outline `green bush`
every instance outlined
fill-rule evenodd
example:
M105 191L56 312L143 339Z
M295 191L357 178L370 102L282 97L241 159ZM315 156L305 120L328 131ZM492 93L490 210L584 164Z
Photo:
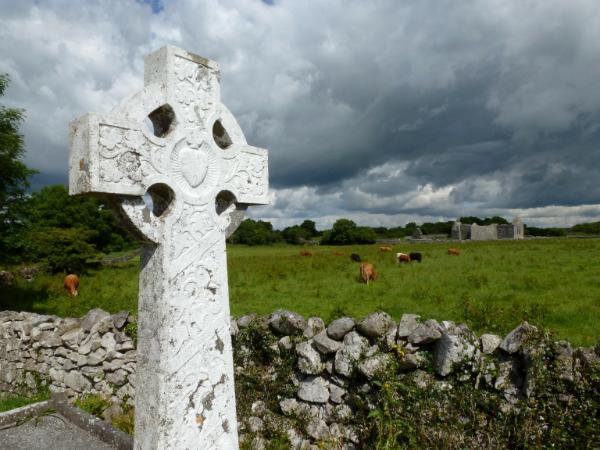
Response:
M48 269L54 273L63 271L68 272L81 272L85 269L87 261L97 256L98 253L93 245L88 242L93 238L95 232L91 230L78 228L60 228L53 227L32 231L28 234L29 248L30 251L28 259L42 262Z

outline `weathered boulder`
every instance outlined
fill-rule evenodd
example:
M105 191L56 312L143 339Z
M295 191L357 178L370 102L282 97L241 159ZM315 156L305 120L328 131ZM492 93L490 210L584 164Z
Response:
M321 353L325 355L334 353L342 348L342 344L338 341L332 339L328 336L326 331L322 331L313 337L313 346Z
M492 354L499 346L503 339L499 336L494 334L482 334L480 338L482 351L485 354Z
M428 320L419 324L414 330L408 337L408 341L413 344L420 345L428 344L434 342L440 338L442 334L440 330L440 326L437 321L433 319Z
M298 363L298 367L303 374L312 374L314 375L319 374L323 371L323 366L320 355L311 344L310 340L297 344L295 348L296 352L299 357Z
M420 316L413 314L403 314L400 321L398 325L398 338L405 338L409 336L418 326L420 322Z
M510 354L516 353L518 351L529 341L538 330L535 326L531 325L525 321L509 333L504 339L499 346L501 349Z
M474 344L475 337L471 334L467 332L461 332L455 335L444 332L441 337L436 343L434 349L433 366L435 371L442 376L446 376L452 372L454 366L466 363L471 362L477 349L475 342Z
M336 372L345 376L349 376L353 373L356 363L368 347L368 340L354 331L350 331L344 338L342 349L336 353L334 361L334 367Z
M425 367L427 365L428 359L424 352L418 352L414 353L408 353L403 355L401 360L399 360L398 365L398 369L401 371L408 371L416 369Z
M245 315L237 319L237 324L239 328L247 328L256 317L258 315L254 314L248 314L250 315Z
M306 326L306 320L301 315L285 310L277 310L269 318L269 324L274 331L283 335L294 335L301 334L304 330Z
M311 338L325 329L325 324L322 318L316 317L311 317L307 320L307 324L303 332L303 336L307 339Z
M355 324L354 320L349 317L342 317L331 322L327 329L327 335L331 338L337 340L342 340L346 334L350 332L354 328Z
M300 399L308 402L317 403L326 403L329 399L329 383L325 378L318 376L310 376L300 382L299 389L297 394Z
M67 373L64 377L64 382L66 386L72 389L77 392L82 392L90 390L92 386L91 382L84 376L80 372L76 371L72 371Z
M90 331L94 325L104 319L111 317L109 313L101 309L91 309L82 319L81 328L86 331Z
M369 315L362 320L356 325L359 332L368 337L373 339L382 337L394 324L393 320L386 312L376 312Z
M573 350L570 343L566 341L560 341L555 343L556 357L555 363L557 372L560 379L567 381L574 381L573 362Z
M365 359L359 363L358 368L359 372L363 374L369 380L374 378L378 374L385 370L388 366L390 362L389 356L383 353L379 353L375 355Z
M124 310L112 315L112 319L114 327L119 330L121 330L126 324L130 314L129 311Z

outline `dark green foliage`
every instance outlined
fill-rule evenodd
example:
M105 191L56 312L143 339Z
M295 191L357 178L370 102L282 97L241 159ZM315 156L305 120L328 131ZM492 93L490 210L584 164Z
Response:
M489 225L494 223L499 224L506 224L510 223L503 217L495 216L488 218L483 219L473 216L466 216L459 219L460 222L466 224L472 224L474 223L478 225Z
M294 244L301 244L305 243L310 240L314 235L309 231L307 229L297 225L296 226L288 227L284 229L281 233L282 237L287 243Z
M9 262L14 260L13 255L22 251L21 243L25 216L27 211L26 200L26 191L29 186L28 178L36 172L25 165L22 161L25 151L23 137L19 132L19 128L24 116L24 111L16 108L9 108L0 104L0 258L1 262ZM4 93L9 81L8 76L0 73L0 98Z
M81 273L85 268L89 260L97 256L97 252L94 246L88 242L94 238L95 232L91 230L83 228L66 228L50 227L37 229L28 233L29 260L41 263L53 273L60 272L74 272Z
M584 223L576 225L571 228L571 232L576 233L588 234L593 235L600 235L600 222L594 222L590 223Z
M123 229L119 227L111 211L106 208L97 198L85 196L70 196L65 186L61 185L52 185L44 188L40 191L32 194L30 208L28 216L29 227L34 231L48 227L68 229L73 228L81 229L93 232L87 235L86 241L100 251L106 253L120 251L126 248L131 248L134 244Z
M334 224L332 230L328 230L323 233L322 244L333 245L371 244L375 242L377 237L375 231L369 227L357 227L354 221L347 219L339 219Z
M247 219L242 222L238 228L229 239L230 243L242 244L254 246L272 244L280 240L278 233L274 231L271 223L263 221L255 221L251 219Z
M494 449L517 448L523 449L546 448L596 448L600 443L600 417L598 413L600 405L600 368L584 368L577 382L560 381L553 370L556 360L556 350L547 336L542 338L545 343L530 362L531 366L529 370L536 380L535 395L518 403L516 409L508 406L501 393L493 390L475 389L474 380L458 381L453 375L445 379L452 384L452 389L444 390L434 387L422 388L415 385L414 374L399 374L393 365L373 383L375 390L369 397L377 406L375 410L369 410L365 397L356 395L351 397L356 412L351 420L356 427L363 430L366 441L363 448L381 449L428 448L487 448Z
M525 235L534 236L539 236L556 237L567 236L567 229L561 228L541 228L535 227L525 226L524 231Z

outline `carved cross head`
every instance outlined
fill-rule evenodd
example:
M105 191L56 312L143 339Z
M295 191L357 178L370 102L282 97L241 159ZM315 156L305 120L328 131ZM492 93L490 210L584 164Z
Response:
M159 243L164 239L165 233L178 232L174 221L167 218L178 216L179 227L192 227L185 231L198 240L209 229L218 229L227 237L237 228L248 204L267 204L268 186L267 150L247 145L243 132L233 116L220 100L219 67L217 63L169 45L145 57L144 89L128 98L106 115L88 114L71 123L70 194L96 194L109 195L131 230L144 240Z

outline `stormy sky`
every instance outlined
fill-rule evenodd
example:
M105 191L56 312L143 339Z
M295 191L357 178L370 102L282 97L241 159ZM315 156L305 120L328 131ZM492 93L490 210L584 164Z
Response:
M600 219L600 3L596 0L419 0L328 1L273 0L169 0L146 2L126 1L0 0L0 72L9 73L12 82L1 103L24 108L28 114L22 128L27 145L26 164L41 171L34 179L34 188L67 181L68 121L89 111L107 112L123 98L140 90L143 84L143 55L169 43L220 62L222 74L222 99L240 123L250 144L270 149L271 206L252 208L251 217L272 221L277 228L311 219L322 229L341 217L353 218L358 224L394 226L410 222L452 220L463 215L521 217L531 226L564 226Z

